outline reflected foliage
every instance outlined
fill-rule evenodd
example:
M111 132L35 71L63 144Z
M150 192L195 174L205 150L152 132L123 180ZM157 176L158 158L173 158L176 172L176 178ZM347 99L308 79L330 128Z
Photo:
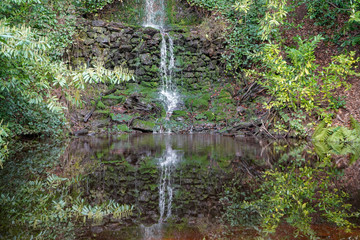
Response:
M325 122L321 122L316 128L312 137L314 144L315 150L319 157L322 158L328 153L339 155L351 155L350 163L357 161L360 157L360 141L359 143L360 135L360 123L352 117L350 119L351 129L342 126L328 127Z
M330 155L323 154L324 157L316 161L309 161L314 158L314 152L305 145L301 145L282 155L272 168L264 172L261 177L257 180L261 186L250 192L242 191L235 185L226 192L223 199L227 205L224 217L234 225L244 224L243 216L245 216L245 222L249 225L255 226L259 224L261 227L260 235L271 233L275 232L280 224L285 221L296 229L295 236L305 236L316 239L316 232L310 227L314 222L323 219L327 222L336 224L338 226L349 230L355 226L349 219L358 216L360 213L351 211L351 205L346 203L348 194L338 189L335 185L335 181L341 174L341 170L337 169L334 165Z
M94 203L88 201L80 190L79 183L85 179L78 174L71 178L64 178L49 172L47 169L53 169L57 164L56 160L64 153L64 143L57 142L53 143L38 143L34 145L32 141L21 144L12 144L12 146L17 146L17 150L24 152L19 157L23 159L17 162L17 153L10 149L11 157L14 160L6 162L0 179L1 183L0 207L2 211L0 215L0 238L5 239L75 239L76 230L81 226L87 226L101 223L105 219L113 221L122 218L127 217L132 214L133 208L127 205L122 205L111 200ZM38 177L39 175L48 177Z

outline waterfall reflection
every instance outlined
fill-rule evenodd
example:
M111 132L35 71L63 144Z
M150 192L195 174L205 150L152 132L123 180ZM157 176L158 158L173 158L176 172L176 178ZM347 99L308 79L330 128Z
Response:
M172 203L174 191L173 183L172 179L172 175L176 168L176 164L182 159L182 152L173 149L169 143L167 143L165 151L163 155L159 159L160 175L159 186L158 184L159 192L159 210L160 216L157 223L150 226L146 226L142 225L143 233L143 239L149 240L162 239L162 224L171 216L172 212Z

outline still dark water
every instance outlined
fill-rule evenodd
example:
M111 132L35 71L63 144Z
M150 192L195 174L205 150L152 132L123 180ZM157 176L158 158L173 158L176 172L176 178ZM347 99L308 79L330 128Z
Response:
M324 199L335 213L344 202L352 204L348 212L357 212L358 190L356 184L344 185L344 181L358 177L351 166L357 162L349 162L346 156L330 160L329 166L323 167L323 161L310 142L273 141L254 139L237 139L215 135L198 134L188 135L153 134L131 135L75 138L67 142L52 142L48 140L38 143L29 141L18 145L22 147L4 167L1 177L2 191L15 190L24 182L37 176L45 176L50 173L68 179L81 176L81 180L75 187L90 204L99 204L110 199L120 203L134 206L133 215L119 220L107 218L100 224L89 223L76 225L68 230L74 232L68 239L200 239L359 239L360 233L355 227L350 233L330 222L319 212L323 204L318 192L314 193L305 189L316 189L323 183L324 169L333 175L336 182L326 183L329 189L337 188L347 190L351 194L334 204L331 196ZM274 231L268 234L264 230L264 223L270 213L269 223L275 218L281 218ZM260 199L261 210L253 207L244 207L243 202L255 202ZM31 231L26 229L15 230L8 226L2 229L21 237L21 231ZM291 205L292 198L302 201L299 209ZM266 171L271 171L275 174L273 178L263 177ZM356 224L359 217L351 215L350 222ZM278 194L283 191L287 192L291 198ZM6 224L6 217L2 216L2 224ZM303 220L309 227L300 224ZM63 234L56 239L65 239ZM3 233L0 237L12 235ZM280 179L287 178L285 184ZM345 162L343 167L339 161ZM266 185L265 181L273 181ZM283 208L282 212L276 209Z

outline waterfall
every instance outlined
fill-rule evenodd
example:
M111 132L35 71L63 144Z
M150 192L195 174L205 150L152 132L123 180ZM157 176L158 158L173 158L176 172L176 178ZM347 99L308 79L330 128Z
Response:
M159 30L162 37L161 46L160 45L161 50L160 55L161 59L160 64L160 73L162 86L160 92L161 99L164 103L166 108L166 115L168 120L180 101L180 98L177 92L175 84L173 82L175 64L174 49L173 39L171 37L165 30L165 7L164 0L146 0L146 16L144 26L147 27L151 27Z

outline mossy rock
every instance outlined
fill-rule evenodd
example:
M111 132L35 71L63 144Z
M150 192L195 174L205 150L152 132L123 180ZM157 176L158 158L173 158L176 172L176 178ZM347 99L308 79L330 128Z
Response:
M155 65L152 65L152 67L150 69L151 72L155 73L159 72L159 68Z
M125 114L117 114L111 113L110 115L111 119L117 122L123 122L125 123L130 121L133 117L133 116Z
M142 80L141 85L147 88L156 89L158 88L159 83L155 82L149 82L143 81Z
M219 103L229 104L233 103L233 100L230 93L223 89L220 92L218 97L217 98L219 99Z
M114 130L122 132L131 132L131 131L126 124L118 124L120 125L115 125L114 128Z
M183 110L177 110L173 111L172 117L180 117L187 118L188 116L188 112Z
M92 128L98 129L100 128L104 128L108 126L110 122L109 121L108 119L102 119L98 120L95 120L91 121L91 124Z
M111 95L104 96L102 99L103 103L108 106L113 106L118 104L121 103L125 102L126 98L125 96L119 96L111 94Z
M113 94L109 94L111 95L107 95L102 98L105 99L113 99L122 101L126 99L125 98L124 96L120 96Z
M110 114L110 110L108 109L104 110L98 110L94 111L93 116L94 116L98 118L108 118Z
M188 109L197 110L207 110L208 108L209 102L205 97L205 99L201 97L201 98L194 96L195 97L190 97L185 100L185 105Z
M133 129L142 131L147 132L153 132L154 127L155 129L155 125L154 121L148 121L136 119L133 123L132 126Z
M106 108L105 104L101 101L98 101L97 105L96 103L96 108L99 109L106 109Z

